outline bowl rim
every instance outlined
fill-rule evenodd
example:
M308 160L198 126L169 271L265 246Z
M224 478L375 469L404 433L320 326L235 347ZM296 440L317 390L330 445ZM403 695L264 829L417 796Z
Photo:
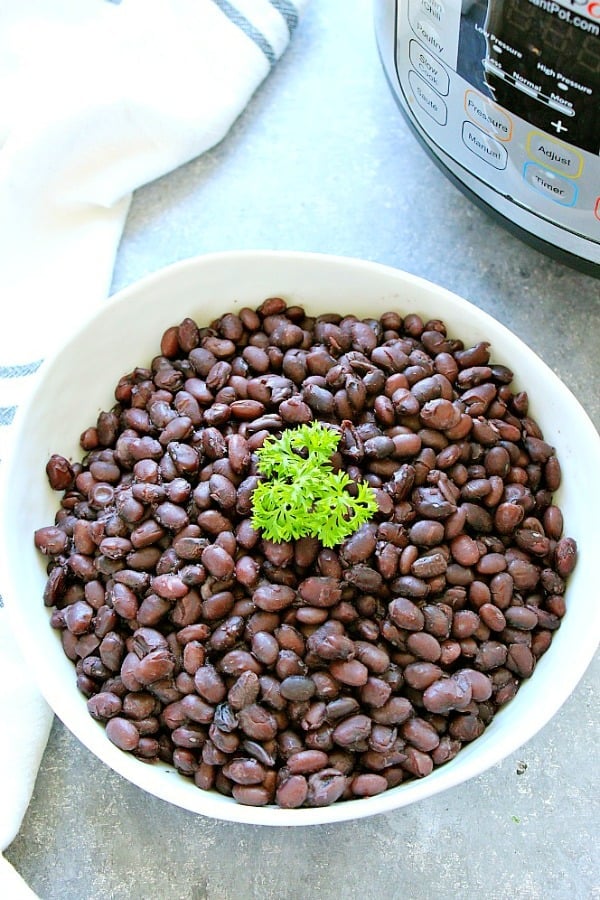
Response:
M41 678L37 679L42 695L67 728L97 757L120 775L150 793L166 801L211 818L250 824L295 826L346 821L393 810L444 791L485 772L530 740L558 711L579 683L594 655L600 638L591 628L582 651L576 659L569 683L555 701L534 713L515 741L505 737L479 759L468 776L448 764L436 769L437 777L412 780L372 798L346 801L328 807L293 810L281 810L273 806L262 808L244 806L217 794L217 802L188 804L184 796L189 786L189 779L185 779L185 792L174 790L164 782L148 787L147 770L137 759L114 748L103 735L108 752L99 754L95 741L81 735L73 726L62 702ZM454 309L469 314L483 330L488 325L516 346L526 359L533 360L551 382L560 399L575 410L600 462L600 437L580 402L545 362L512 331L488 313L469 301L432 281L389 265L354 257L315 252L276 250L229 250L195 256L178 261L149 274L118 291L86 316L44 360L38 371L28 396L18 409L11 427L6 456L0 467L0 530L3 535L8 526L6 496L11 474L18 457L18 446L38 398L43 392L44 376L58 365L69 347L100 317L110 316L112 308L186 273L198 274L199 279L207 268L250 262L264 265L275 260L359 269L369 273L386 275L405 286L415 286L436 293L444 304L450 303ZM18 591L11 577L12 561L8 556L5 541L0 539L0 582L6 583L5 608L13 627L14 635L25 658L31 660L33 654L22 638L24 621L16 599ZM475 745L471 744L463 747L459 756L464 759ZM98 723L94 723L103 734L104 728ZM199 797L207 793L196 789ZM166 771L172 768L155 764ZM494 720L486 731L494 729ZM82 712L88 715L82 703Z

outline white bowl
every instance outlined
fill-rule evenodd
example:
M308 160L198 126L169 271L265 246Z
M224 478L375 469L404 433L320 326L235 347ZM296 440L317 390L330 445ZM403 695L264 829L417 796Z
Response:
M549 721L576 687L593 655L600 638L600 606L596 599L598 512L600 508L600 481L590 476L600 468L600 438L582 408L556 375L516 336L477 307L438 286L392 268L360 260L294 252L245 251L210 255L182 262L144 279L111 299L71 337L58 353L44 363L30 401L17 413L12 454L2 465L0 587L14 627L14 635L34 672L39 672L41 689L50 706L77 738L108 766L144 790L188 810L222 820L270 825L304 825L348 820L395 809L439 793L487 770L525 743ZM41 599L46 578L44 562L33 546L33 530L53 522L59 498L47 485L44 469L52 452L80 459L79 434L96 419L97 413L114 405L113 390L120 376L155 356L163 330L190 315L203 325L227 311L255 305L276 294L314 314L335 311L373 317L390 309L444 320L451 336L461 338L467 346L483 339L491 342L493 359L515 370L515 388L528 390L531 413L556 449L562 466L563 484L556 498L564 513L565 532L578 542L579 560L568 585L567 614L550 647L514 699L499 712L482 736L462 749L456 758L420 780L413 780L371 798L342 802L323 808L291 810L245 807L218 793L205 792L164 764L148 765L117 749L106 737L104 727L92 719L76 686L73 665L64 655L58 634L49 626L49 613Z

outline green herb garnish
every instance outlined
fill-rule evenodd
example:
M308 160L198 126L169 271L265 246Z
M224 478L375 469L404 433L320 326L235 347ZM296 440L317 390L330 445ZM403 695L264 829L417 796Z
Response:
M277 543L286 542L306 536L318 537L325 547L334 547L371 518L378 508L373 490L366 483L356 483L343 471L334 472L331 461L340 439L340 433L316 423L285 430L280 438L267 438L258 452L258 472L267 479L260 482L253 494L253 527L262 532L263 537ZM351 485L357 489L355 497L347 489Z

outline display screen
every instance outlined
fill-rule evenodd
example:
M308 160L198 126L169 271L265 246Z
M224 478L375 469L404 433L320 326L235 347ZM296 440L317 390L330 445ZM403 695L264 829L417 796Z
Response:
M506 110L570 144L596 154L600 153L600 0L462 0L457 69L459 75Z

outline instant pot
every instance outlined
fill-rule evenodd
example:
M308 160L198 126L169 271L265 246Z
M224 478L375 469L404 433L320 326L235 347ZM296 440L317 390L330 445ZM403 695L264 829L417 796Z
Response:
M521 237L543 251L595 276L600 274L600 0L375 0L375 29L380 55L393 93L412 128L440 167L464 192Z

